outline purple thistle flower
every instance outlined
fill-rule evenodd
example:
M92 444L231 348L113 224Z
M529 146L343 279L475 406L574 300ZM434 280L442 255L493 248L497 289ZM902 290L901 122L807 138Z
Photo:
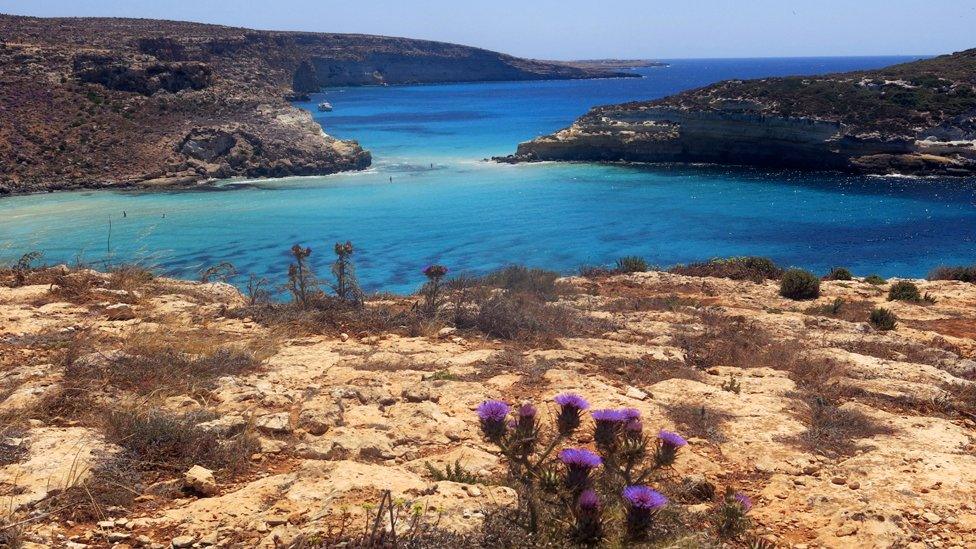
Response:
M590 405L583 397L575 393L561 393L553 399L561 408L557 420L557 424L561 435L568 436L579 427L582 411L588 409Z
M526 457L532 452L535 446L536 438L536 424L537 410L535 406L527 402L521 405L516 411L517 419L511 422L510 427L515 432L515 440L513 440L512 448L517 451L519 455Z
M479 405L476 410L480 420L503 421L510 411L510 406L505 402L498 400L486 400Z
M629 419L622 410L614 409L600 409L598 410L594 410L591 414L594 420L598 422L621 422Z
M593 512L599 508L599 498L595 491L591 489L587 489L581 493L578 500L578 504L581 510Z
M665 506L668 502L667 498L660 493L646 486L639 485L637 486L627 486L623 491L624 498L627 499L631 507L648 510L655 511Z
M577 500L578 508L576 515L576 522L572 531L573 538L579 543L589 547L596 546L604 537L600 509L600 503L599 498L593 490L587 489L582 492Z
M742 513L747 513L753 508L753 503L751 499L746 495L744 493L738 492L733 497L736 503L738 503L742 509Z
M580 448L567 448L559 452L559 459L568 466L576 466L591 469L599 467L602 463L600 456L586 449Z
M639 485L624 487L623 494L628 503L627 518L627 535L632 540L639 540L645 537L656 513L668 503L667 498L658 492L646 486Z
M655 455L655 461L658 466L669 466L674 463L680 448L687 445L687 441L682 437L676 433L661 429L659 432L657 449Z
M675 448L679 448L687 445L687 441L682 437L676 433L662 429L659 432L658 437L662 442L663 444L671 446Z
M598 448L603 452L607 454L611 454L616 450L619 436L623 422L627 421L627 416L622 410L612 409L601 409L599 410L594 410L591 414L595 422L594 439Z
M510 409L509 405L503 401L495 400L486 400L477 407L476 411L479 418L482 430L488 440L497 440L505 434L506 429L506 425L505 421Z
M626 422L625 428L629 435L639 435L642 433L643 425L641 419L631 419Z
M580 448L569 448L562 450L559 454L559 459L563 462L567 469L567 474L565 480L567 487L576 492L580 491L586 488L589 483L589 477L591 470L599 467L602 463L602 459L596 454L588 450Z
M431 279L439 279L446 275L448 271L446 267L436 264L432 264L425 267L422 272L425 276Z
M641 418L641 413L638 409L634 408L625 408L618 410L622 413L626 420L637 420Z
M537 411L536 407L530 403L523 403L518 410L518 416L521 418L535 418Z
M559 405L563 407L569 407L581 410L585 410L589 408L590 404L581 396L575 393L568 392L559 394L554 397L554 401Z

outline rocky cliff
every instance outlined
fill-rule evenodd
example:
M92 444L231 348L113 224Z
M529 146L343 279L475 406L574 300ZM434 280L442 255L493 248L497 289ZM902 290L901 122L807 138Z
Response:
M131 19L45 19L0 15L0 194L85 187L188 183L210 178L309 175L364 168L370 164L370 155L354 142L336 140L323 133L308 113L289 105L288 98L330 85L392 84L426 82L606 77L618 75L611 71L521 59L474 48L434 42L373 36L262 31L180 22Z
M833 169L860 173L936 175L976 175L976 49L878 70L810 77L773 78L747 81L728 81L654 101L597 107L565 129L520 145L510 161L552 160L664 162L694 162L813 169Z

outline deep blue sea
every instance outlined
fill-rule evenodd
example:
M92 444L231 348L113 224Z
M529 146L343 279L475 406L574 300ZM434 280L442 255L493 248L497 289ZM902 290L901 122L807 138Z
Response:
M594 105L658 97L723 79L819 73L878 67L912 58L888 58L674 60L669 67L639 69L642 79L490 83L331 89L303 105L308 108L325 99L335 105L332 113L314 113L329 134L358 140L374 154L374 168L362 173L251 182L228 181L213 190L184 192L71 192L0 199L0 261L13 260L29 250L43 250L46 261L139 261L172 275L195 277L201 268L229 260L241 271L283 280L289 247L296 242L312 246L314 263L326 275L334 241L350 239L357 245L358 275L369 290L412 291L422 282L421 267L436 261L456 272L480 273L515 262L572 273L583 264L607 264L624 255L639 255L660 266L720 256L751 254L769 256L781 263L823 272L833 266L846 266L858 274L922 276L938 264L976 263L976 180L849 177L830 173L817 174L708 167L628 166L565 164L498 165L481 159L513 152L517 143L565 127Z

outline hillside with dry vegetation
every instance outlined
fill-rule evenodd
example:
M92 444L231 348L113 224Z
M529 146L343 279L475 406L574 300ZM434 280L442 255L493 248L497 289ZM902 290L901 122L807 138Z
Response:
M855 173L972 176L976 171L976 48L879 69L830 74L725 81L659 99L595 107L567 129L520 144L517 153L506 161L564 160L705 163L845 171Z
M0 495L3 499L0 542L17 547L553 547L610 545L665 547L970 547L976 540L976 292L971 269L941 269L930 282L855 278L841 268L822 279L756 258L715 261L650 272L639 258L625 258L614 270L594 269L574 278L516 266L481 278L451 277L437 264L424 270L429 280L416 296L362 295L355 283L352 245L337 245L332 289L307 268L308 249L295 246L281 300L267 299L277 289L252 278L245 293L217 280L231 272L227 266L203 273L204 282L173 281L129 265L98 272L78 267L35 267L36 256L0 273ZM624 416L627 427L607 429Z
M32 18L0 14L0 177L0 194L85 187L185 185L213 178L315 175L365 168L371 156L356 143L329 138L307 112L292 106L289 100L325 86L393 84L462 81L555 79L615 76L614 71L522 59L475 48L428 41L361 35L263 31L183 22L136 19L84 18Z

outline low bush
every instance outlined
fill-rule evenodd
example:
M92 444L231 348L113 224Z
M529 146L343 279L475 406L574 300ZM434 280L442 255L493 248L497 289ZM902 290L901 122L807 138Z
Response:
M481 283L486 286L503 289L516 293L528 294L546 300L553 299L557 294L556 279L560 276L556 272L516 265L512 265L488 274L481 278Z
M812 307L806 311L809 314L823 316L838 317L843 310L846 302L841 298L838 297L833 301L827 304Z
M118 445L125 450L125 457L138 470L180 473L195 465L200 465L211 469L238 472L246 467L252 454L257 450L257 442L247 431L231 440L221 440L212 433L199 427L200 423L214 419L215 415L204 412L196 412L179 415L156 409L145 410L122 409L110 412L105 419L105 432L107 441Z
M610 276L614 274L614 271L609 267L602 265L582 265L579 269L579 275L586 278L601 278Z
M917 285L912 282L903 280L893 284L889 290L888 297L888 301L901 301L917 303L922 301L922 296Z
M881 285L886 284L887 280L877 274L873 274L864 278L864 282L874 285Z
M636 256L627 256L617 259L615 271L619 273L629 273L644 272L648 271L648 265L642 257Z
M584 329L586 323L580 313L568 307L541 302L529 296L505 292L491 296L477 307L477 312L470 318L461 318L460 328L474 327L489 336L511 340L525 340L576 335Z
M976 265L970 266L942 266L935 269L928 276L928 280L952 280L972 283L976 283Z
M148 267L136 264L121 264L112 266L108 269L109 277L107 284L109 289L133 292L141 288L147 284L155 280L156 276L152 269Z
M839 267L831 270L825 278L825 280L844 281L849 281L853 279L852 273L846 268Z
M28 283L35 268L34 263L43 257L43 253L39 251L32 251L22 255L18 261L8 268L0 269L0 280L9 278L8 284L14 287L22 286Z
M735 280L750 280L758 283L767 280L780 278L784 273L783 269L777 266L771 259L763 257L748 256L723 259L713 259L706 262L699 262L686 265L677 265L668 270L672 273L690 276L727 278Z
M898 319L894 313L888 309L879 307L872 310L869 321L872 326L879 330L886 331L892 330L896 327Z
M780 295L789 299L798 300L816 299L820 294L820 279L808 271L800 269L791 269L782 275L780 287Z

